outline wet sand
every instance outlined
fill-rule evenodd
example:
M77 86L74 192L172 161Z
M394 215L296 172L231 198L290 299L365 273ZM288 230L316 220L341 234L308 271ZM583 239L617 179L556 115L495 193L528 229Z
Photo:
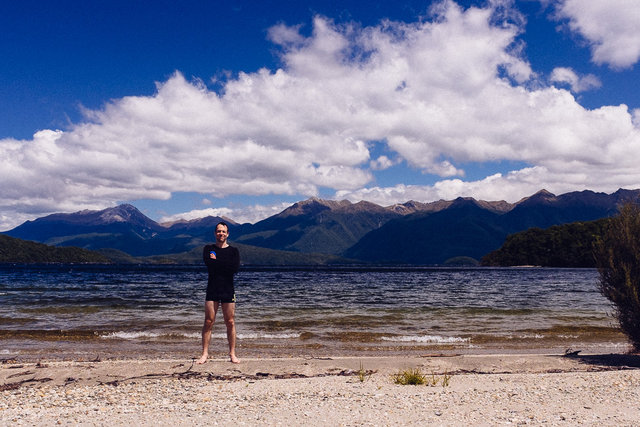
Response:
M5 425L240 425L421 425L638 425L640 421L640 356L623 354L579 354L568 357L561 353L543 354L532 352L527 354L426 354L419 356L245 358L239 366L224 359L210 359L205 365L196 365L193 359L58 361L22 362L18 360L5 360L0 367L0 424ZM408 369L419 369L426 377L427 385L399 385L394 382L393 375Z

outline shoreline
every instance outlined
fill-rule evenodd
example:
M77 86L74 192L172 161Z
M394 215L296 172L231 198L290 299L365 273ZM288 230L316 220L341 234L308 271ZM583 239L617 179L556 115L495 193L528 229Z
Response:
M519 354L429 354L403 357L391 356L261 357L245 358L239 366L221 358L213 358L203 365L195 365L192 359L139 359L92 361L46 361L34 362L4 361L0 366L0 422L17 425L51 425L79 423L92 425L182 425L226 423L257 425L502 425L510 424L589 425L634 425L640 418L640 355L617 353L580 353L569 358L562 353L541 353L531 349ZM400 371L418 368L428 379L440 381L436 386L395 385L392 376ZM446 375L449 379L446 387L441 384Z
M446 375L484 374L524 374L594 372L628 370L640 370L640 354L622 353L585 353L579 352L568 354L542 352L530 348L528 352L516 353L434 353L401 357L384 355L362 356L254 357L241 359L241 364L234 364L222 357L210 357L204 365L195 364L196 359L166 358L145 359L45 360L23 362L16 360L3 360L0 366L0 390L22 387L85 385L105 384L112 381L123 382L164 377L181 379L208 378L212 376L229 381L245 380L294 378L333 376L337 371L342 376L355 376L362 370L390 376L400 370L418 368L426 374Z
M337 343L330 345L307 344L302 341L289 340L282 342L264 340L259 343L255 342L248 344L244 341L240 341L237 346L237 351L241 359L297 358L348 357L352 358L417 357L432 355L444 355L449 356L466 355L533 354L562 354L573 351L579 351L583 354L620 354L630 351L631 347L628 341L561 342L557 341L543 343L517 342L507 346L502 343L485 343L481 345L455 344L415 345L405 344ZM201 349L199 340L175 342L122 341L116 342L104 340L72 341L0 340L6 348L0 354L0 363L11 361L27 363L62 361L157 360L167 359L184 360L199 356ZM209 351L212 358L226 358L226 339L212 340Z
M492 340L486 337L478 342L472 341L461 341L426 343L393 342L381 340L377 336L370 339L348 340L335 338L331 341L316 341L298 338L276 339L269 338L253 339L238 339L236 349L240 358L262 358L367 357L412 357L437 354L452 355L480 355L541 353L558 354L577 350L583 354L592 353L603 354L628 352L632 348L625 336L619 331L611 337L594 336L587 340L579 340L571 337L562 339L533 336L507 340ZM7 332L5 339L0 339L3 348L0 352L0 362L11 360L22 362L63 361L184 359L201 355L201 338L160 340L152 339L104 339L95 334L89 334L79 339L62 331L45 339L38 336L13 337ZM227 350L226 337L213 336L209 350L212 357L225 357Z

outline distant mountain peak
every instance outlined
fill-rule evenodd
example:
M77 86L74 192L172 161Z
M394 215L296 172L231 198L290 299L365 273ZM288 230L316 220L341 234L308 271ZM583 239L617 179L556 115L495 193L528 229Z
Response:
M115 207L105 209L99 212L100 213L99 218L106 223L115 222L126 222L131 220L135 218L140 218L144 216L139 210L132 205L128 204L123 204Z
M612 194L618 199L619 203L628 202L637 202L640 197L640 190L629 190L620 188L616 192Z
M557 196L550 192L545 189L542 189L531 196L524 198L517 203L517 205L525 205L533 203L551 203L557 200Z
M477 200L471 197L459 197L453 200L453 201L449 207L449 209L452 209L464 207L475 207L482 208Z
M237 222L224 216L210 216L212 215L201 218L187 220L185 219L179 219L174 221L166 222L161 223L160 225L166 228L184 228L209 227L213 228L217 224L222 221L226 223L230 226L236 226L239 224Z
M556 197L555 194L552 193L545 189L541 189L532 196L533 197L537 196L542 197Z
M71 223L88 226L118 224L136 224L143 227L154 229L160 228L161 226L146 216L134 206L130 204L122 204L117 206L108 208L101 210L85 210L67 214L53 214L38 220L53 221L59 221L63 223Z
M314 197L309 198L309 199L295 203L280 213L279 216L302 215L312 215L325 210L332 210L351 205L352 203L346 200L339 201L327 200Z
M386 207L390 210L401 215L406 215L418 212L437 212L445 209L449 207L452 203L452 201L446 201L441 199L437 201L426 203L418 202L414 200L410 200L407 202L400 204L396 204Z

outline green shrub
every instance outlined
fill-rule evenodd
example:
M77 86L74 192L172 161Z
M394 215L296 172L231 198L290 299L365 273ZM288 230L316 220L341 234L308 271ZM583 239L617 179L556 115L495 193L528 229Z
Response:
M615 310L614 314L622 330L627 336L636 351L640 350L640 208L637 204L628 203L622 206L618 215L612 218L602 237L595 242L595 256L600 276L600 292L613 303Z

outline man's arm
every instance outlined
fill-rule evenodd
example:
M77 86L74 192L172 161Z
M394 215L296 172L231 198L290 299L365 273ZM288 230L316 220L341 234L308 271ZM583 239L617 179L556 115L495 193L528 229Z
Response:
M210 258L210 254L211 250L212 250L210 245L205 245L203 249L203 261L205 265L209 266L214 260Z

